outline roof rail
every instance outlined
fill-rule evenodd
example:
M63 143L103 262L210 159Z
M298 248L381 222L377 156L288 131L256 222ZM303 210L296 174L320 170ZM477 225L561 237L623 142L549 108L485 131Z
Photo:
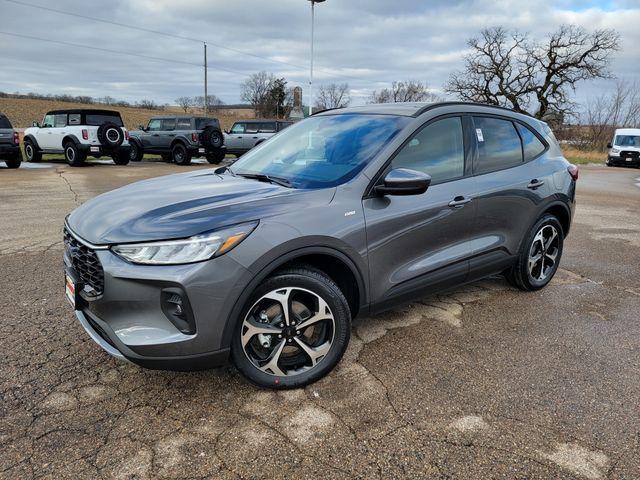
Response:
M446 102L441 102L429 104L415 112L413 116L417 117L430 110L441 107L446 106L466 105L471 106L478 106L487 107L504 110L508 111L512 113L517 113L528 116L534 118L529 113L523 112L517 112L514 110L507 107L477 102L453 101Z

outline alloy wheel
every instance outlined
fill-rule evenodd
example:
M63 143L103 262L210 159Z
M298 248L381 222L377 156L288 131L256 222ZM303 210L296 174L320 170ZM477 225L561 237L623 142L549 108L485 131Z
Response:
M332 348L335 332L335 319L326 301L317 294L309 290L296 287L287 287L274 290L262 296L251 308L244 319L241 330L241 344L245 355L256 368L267 374L277 376L294 376L315 368L327 355Z
M543 281L555 271L557 259L559 252L560 241L558 232L553 225L543 225L536 234L530 248L528 262L528 271L531 278L537 281Z

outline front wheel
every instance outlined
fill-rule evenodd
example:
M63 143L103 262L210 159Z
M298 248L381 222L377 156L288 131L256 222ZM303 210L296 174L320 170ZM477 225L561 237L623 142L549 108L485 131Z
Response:
M542 217L532 228L523 244L516 263L507 273L507 280L513 285L524 291L533 291L545 287L551 280L557 271L563 250L564 234L561 224L555 216L549 214Z
M322 272L309 267L300 267L281 271L270 277L257 287L247 302L236 327L232 343L232 356L235 364L242 374L255 384L262 387L282 389L301 387L316 381L332 370L341 358L348 344L350 336L351 316L347 301L338 286Z

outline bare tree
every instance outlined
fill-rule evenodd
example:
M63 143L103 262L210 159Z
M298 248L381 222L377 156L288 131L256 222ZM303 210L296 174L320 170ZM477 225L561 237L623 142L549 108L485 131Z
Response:
M195 104L194 103L191 97L186 96L182 96L175 99L176 104L182 108L185 113L187 113L190 107L191 107Z
M316 95L316 101L315 110L322 110L338 108L343 108L349 105L351 101L350 94L349 96L350 89L348 83L336 84L335 82L327 85L322 85L319 89Z
M241 84L241 99L246 102L252 105L257 115L261 116L265 115L265 111L269 109L269 105L271 101L273 85L276 79L273 74L267 73L265 70L251 75Z
M572 114L576 106L569 100L569 95L580 81L597 78L610 78L608 67L611 55L620 48L620 35L613 30L603 28L590 33L580 27L572 25L561 25L557 31L548 35L544 41L538 42L531 40L527 34L508 32L501 26L483 30L479 38L472 38L467 42L472 52L465 56L465 69L452 74L445 87L446 91L466 100L510 107L518 112L532 113L538 118L545 118L548 114L563 115Z
M428 84L415 80L410 80L406 81L393 81L391 88L385 88L379 91L375 91L370 95L369 103L384 103L405 102L420 101L424 102L429 101L436 101L439 96L429 91Z
M583 124L579 130L582 134L574 135L581 145L588 149L604 150L608 142L612 139L615 129L624 127L635 128L640 127L640 98L639 85L635 82L631 83L625 80L621 80L616 82L614 91L590 98L587 102L584 114Z
M208 107L217 107L225 103L217 96L212 94L207 96L209 101L207 103ZM204 101L204 96L196 96L191 99L192 105L198 108L203 110L205 102Z

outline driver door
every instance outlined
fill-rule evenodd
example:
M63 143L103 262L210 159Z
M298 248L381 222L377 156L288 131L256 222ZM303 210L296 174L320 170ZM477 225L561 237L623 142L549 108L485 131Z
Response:
M38 144L41 149L50 150L54 148L53 136L53 132L55 124L55 115L51 114L47 114L44 118L40 127L37 134L37 140Z
M141 137L144 149L149 151L156 150L159 137L159 133L161 129L161 119L151 119L149 122L146 130Z
M423 172L431 175L432 183L424 194L409 196L371 196L363 200L367 237L373 310L382 310L396 303L413 298L422 291L427 292L464 282L468 274L476 212L475 196L476 183L470 172L471 142L465 139L468 134L463 125L467 120L459 115L432 120L416 132L395 155L383 175L392 169L405 168Z

